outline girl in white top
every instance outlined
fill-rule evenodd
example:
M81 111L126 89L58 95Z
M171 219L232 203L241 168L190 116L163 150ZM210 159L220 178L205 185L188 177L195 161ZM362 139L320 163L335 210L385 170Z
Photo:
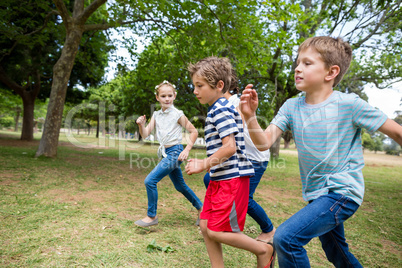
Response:
M176 94L175 86L167 81L164 81L156 87L155 95L161 106L161 110L154 112L149 124L145 126L146 119L145 115L138 118L136 122L139 126L140 135L144 138L148 137L151 132L156 128L156 136L160 144L158 151L158 157L162 159L146 178L144 182L146 187L148 200L148 206L147 217L135 222L135 224L142 227L146 227L158 224L157 209L158 194L157 187L157 183L168 174L177 191L181 192L192 204L200 214L202 206L202 202L187 185L184 180L180 166L182 162L188 158L188 154L197 138L198 132L192 124L182 112L173 106L173 102L176 98ZM181 146L182 136L182 130L183 126L190 134L190 139L185 149Z

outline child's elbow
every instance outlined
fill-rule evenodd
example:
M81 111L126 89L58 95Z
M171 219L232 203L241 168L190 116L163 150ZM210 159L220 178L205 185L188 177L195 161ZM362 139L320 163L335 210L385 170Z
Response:
M236 152L236 150L237 152L236 147L230 146L227 151L227 154L228 158L232 157Z
M266 144L262 145L259 145L255 147L260 151L265 151L271 148Z

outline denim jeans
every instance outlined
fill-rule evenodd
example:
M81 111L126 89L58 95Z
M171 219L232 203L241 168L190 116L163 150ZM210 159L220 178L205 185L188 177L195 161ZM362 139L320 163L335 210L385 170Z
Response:
M277 252L279 267L310 267L309 261L306 250L303 247L313 238L318 236L321 242L328 260L336 267L362 267L359 262L349 250L348 245L345 238L343 222L353 215L360 206L348 197L330 192L328 194L320 197L311 202L287 220L277 228L274 238L274 245Z
M260 226L262 232L267 233L273 230L273 225L271 221L264 210L253 198L256 189L268 165L268 161L260 162L249 160L253 165L254 170L255 174L253 177L250 177L250 182L249 197L247 214L249 214ZM208 172L204 177L204 184L207 189L209 184L210 178Z
M180 166L182 162L178 161L178 157L183 150L183 146L179 144L165 149L167 156L163 158L153 170L149 174L146 178L144 182L146 187L148 200L148 208L147 215L150 217L155 217L157 213L157 204L158 198L157 183L161 180L168 174L174 185L175 189L184 195L192 204L197 210L202 207L202 203L192 190L188 187L184 180Z

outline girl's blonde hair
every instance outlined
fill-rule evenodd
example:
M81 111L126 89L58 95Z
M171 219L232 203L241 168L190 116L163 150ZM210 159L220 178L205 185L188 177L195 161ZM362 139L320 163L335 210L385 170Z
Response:
M156 86L155 87L155 95L159 96L157 95L159 95L159 90L161 86L165 85L170 86L173 90L174 94L176 94L176 86L169 82L170 81L165 80L164 81Z

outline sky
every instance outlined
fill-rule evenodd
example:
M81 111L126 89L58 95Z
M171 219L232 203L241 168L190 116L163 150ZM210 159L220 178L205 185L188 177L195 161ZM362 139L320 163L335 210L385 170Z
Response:
M364 91L368 97L368 103L384 112L388 117L392 119L396 117L396 111L402 111L402 82L393 84L390 88L383 89L379 89L372 85L366 85ZM108 82L113 79L116 72L117 62L109 62L109 66L107 72L106 78ZM130 55L127 49L121 46L114 54L114 56L120 56L125 57L130 64L134 63L131 60ZM144 49L144 45L138 41L138 45L136 52L140 52ZM111 32L113 38L121 39L121 35ZM137 37L138 40L141 38Z
M396 111L402 111L402 82L394 84L391 88L379 89L373 86L366 86L364 91L368 97L368 103L384 112L388 117L392 119L396 117Z

